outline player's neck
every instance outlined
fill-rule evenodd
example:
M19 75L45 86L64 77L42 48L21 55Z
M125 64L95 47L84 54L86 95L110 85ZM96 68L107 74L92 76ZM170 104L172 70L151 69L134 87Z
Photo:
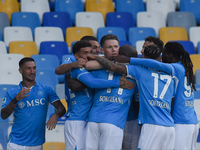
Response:
M28 88L30 88L35 85L35 81L30 81L32 82L28 81L22 81L22 86Z

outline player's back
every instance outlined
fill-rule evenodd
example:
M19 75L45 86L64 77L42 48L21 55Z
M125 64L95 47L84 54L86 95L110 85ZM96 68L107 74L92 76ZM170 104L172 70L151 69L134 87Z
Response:
M172 76L169 75L163 72L139 66L129 65L127 67L128 71L128 75L131 75L138 80L139 92L140 109L139 114L138 121L140 124L144 124L144 123L161 125L166 126L173 126L174 123L171 114L171 104L172 98L174 95L175 87L175 83L172 77Z
M180 124L197 124L198 122L198 121L195 110L194 109L194 96L192 90L191 85L188 84L187 79L185 75L185 70L184 66L180 63L172 63L172 65L174 69L174 76L177 78L178 84L177 88L176 93L172 107L172 115L174 119L174 122Z
M113 124L123 129L125 125L128 112L132 99L134 91L134 88L131 90L120 88L108 88L104 89L95 89L94 100L94 102L92 108L91 108L88 121L95 122L101 122ZM119 80L122 76L122 75L108 71L104 69L97 71L93 71L93 75L98 78L112 80L117 79ZM130 80L134 82L131 78Z

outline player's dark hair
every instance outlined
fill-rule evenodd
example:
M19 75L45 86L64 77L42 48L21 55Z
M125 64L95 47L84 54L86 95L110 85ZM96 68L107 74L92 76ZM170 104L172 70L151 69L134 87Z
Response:
M126 45L122 45L119 49L119 55L123 55L129 57L138 57L138 53L136 49L136 48L131 45L125 44Z
M87 47L91 47L92 46L90 42L83 40L82 41L78 41L75 43L74 43L72 48L73 54L75 54L80 51L81 48Z
M164 49L171 53L173 57L178 61L176 62L181 61L185 69L185 75L187 78L187 82L188 80L189 85L192 85L192 87L195 91L197 89L195 89L193 69L193 64L190 58L189 54L180 43L176 42L170 42L166 43L166 44L164 48L166 48Z
M164 45L163 41L156 37L150 36L149 36L145 38L145 42L148 41L148 42L152 42L159 47L160 50L162 51L162 50L164 46Z
M100 43L101 47L103 47L106 41L109 40L117 40L119 42L118 38L116 38L118 37L112 34L108 34L106 35L105 35L101 38Z
M22 58L19 62L19 68L20 68L27 62L31 61L35 62L33 58L29 57L26 57Z
M156 59L160 57L162 50L156 45L148 45L150 46L146 46L144 50L144 56L152 59Z
M93 36L84 36L79 40L91 41L92 40L93 41L97 41L98 42L97 38Z

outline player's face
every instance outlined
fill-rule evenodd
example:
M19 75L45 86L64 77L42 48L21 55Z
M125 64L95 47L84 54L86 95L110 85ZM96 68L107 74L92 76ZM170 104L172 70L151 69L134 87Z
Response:
M102 50L102 53L104 53L105 57L108 58L112 56L117 56L119 53L119 42L116 40L106 40L104 45L101 50Z
M24 64L19 70L22 75L23 81L26 80L24 81L29 81L30 82L35 81L36 73L36 66L34 62L33 61L29 61L25 63Z
M88 61L87 56L88 53L91 53L91 47L83 47L85 48L81 48L80 50L81 51L76 54L75 55L76 58L79 59L77 58L82 58L86 60L87 61Z
M143 57L144 57L144 50L146 46L153 45L154 43L153 42L145 41L142 48L141 52Z
M100 51L100 47L98 42L93 40L88 41L92 44L91 50L92 48L91 53L94 54L98 55Z

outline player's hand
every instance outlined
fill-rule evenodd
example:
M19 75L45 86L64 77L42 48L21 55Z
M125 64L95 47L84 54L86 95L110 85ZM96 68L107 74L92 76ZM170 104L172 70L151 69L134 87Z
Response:
M98 55L89 53L87 55L89 60L95 60Z
M115 62L126 63L130 63L130 57L128 57L121 55L117 55L119 56L112 56L107 59L111 60L115 60Z
M135 84L132 82L128 80L127 80L125 76L122 76L120 79L120 88L123 88L131 90L132 89L135 87Z
M28 97L29 96L28 93L32 90L29 88L25 88L23 87L20 92L16 95L16 99L19 101L23 99L24 97Z
M84 58L79 58L75 63L75 68L83 68L85 65L87 61L88 60L82 59Z
M47 123L46 122L47 128L48 130L52 130L55 129L58 119L58 115L57 114L53 114L50 118Z

